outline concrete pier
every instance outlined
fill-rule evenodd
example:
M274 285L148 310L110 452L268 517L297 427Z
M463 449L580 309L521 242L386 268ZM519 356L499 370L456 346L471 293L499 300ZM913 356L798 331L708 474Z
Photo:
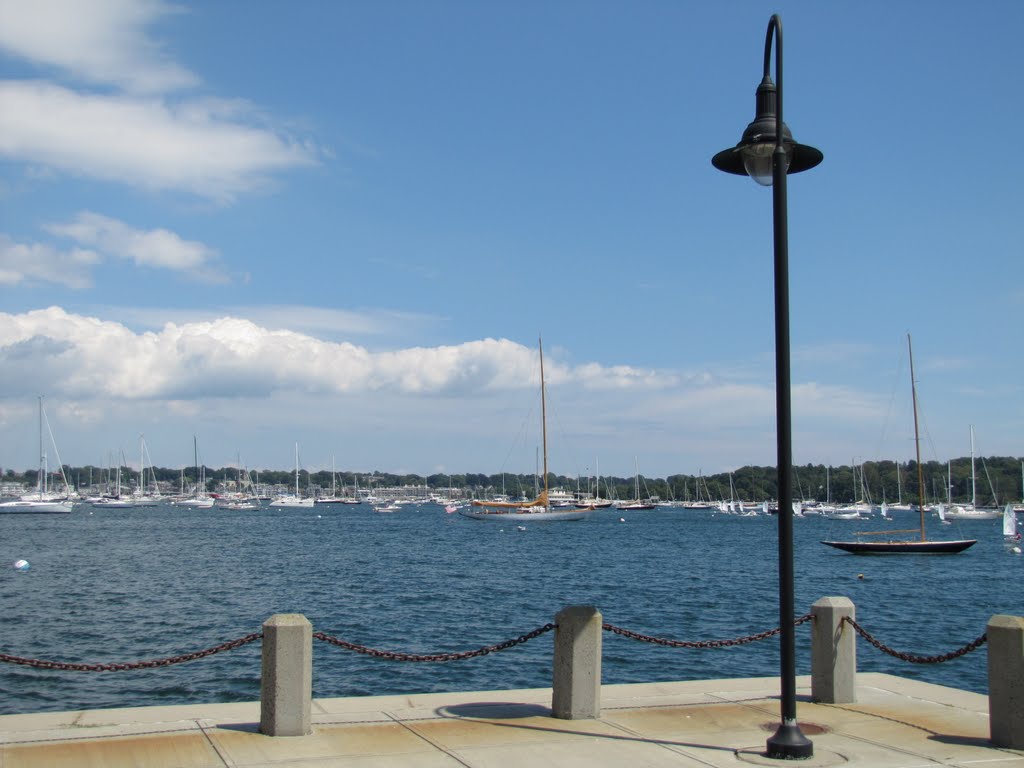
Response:
M260 732L259 702L44 713L0 716L0 764L5 768L104 768L127 766L192 768L297 766L371 768L512 768L519 766L582 768L634 766L694 768L781 765L761 755L778 716L779 681L776 677L602 686L600 719L566 720L551 716L552 688L313 700L309 735L275 739ZM807 767L919 768L923 766L982 766L1024 768L1024 752L996 747L989 740L988 697L875 672L857 675L856 703L835 705L811 702L809 675L797 678L798 718L805 733L814 739L814 756L797 764Z

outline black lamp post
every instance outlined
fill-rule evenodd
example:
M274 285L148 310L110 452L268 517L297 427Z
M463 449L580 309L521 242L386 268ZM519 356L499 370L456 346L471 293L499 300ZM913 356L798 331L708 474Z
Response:
M786 173L797 173L817 166L824 157L819 150L795 142L783 119L783 47L781 19L773 14L769 23L765 41L763 78L756 92L756 114L736 146L718 153L712 159L713 166L725 172L750 176L759 184L773 187L777 444L780 645L781 721L779 728L767 741L767 756L775 758L799 759L813 757L813 744L800 730L796 714L793 536L792 459L787 206ZM776 41L776 83L772 82L769 72L773 34Z

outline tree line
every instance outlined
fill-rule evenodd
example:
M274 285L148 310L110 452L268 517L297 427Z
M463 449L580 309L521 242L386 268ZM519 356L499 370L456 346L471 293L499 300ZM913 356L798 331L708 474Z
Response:
M844 502L863 500L875 503L916 502L918 497L918 474L916 461L903 462L883 461L835 466L809 464L793 467L793 499ZM463 495L486 497L502 492L514 497L531 496L540 482L534 474L396 474L376 471L367 473L301 470L299 488L354 488L417 487L443 493L450 488ZM682 501L736 499L755 501L779 498L775 466L745 466L731 472L710 475L674 474L664 478L639 477L640 497ZM974 486L978 505L1024 501L1022 460L1014 457L976 457ZM922 463L925 502L942 502L949 498L956 503L972 501L971 458L961 457L946 464L933 461ZM183 469L147 468L147 483L154 477L164 488L194 487L199 478L205 478L206 491L214 492L236 482L239 474L236 468L191 467ZM595 487L595 478L549 474L548 487L619 500L634 498L637 478L600 477L600 488ZM82 467L64 466L64 474L75 488L101 484L112 479L117 470L86 465ZM255 476L260 486L293 486L295 470L262 470ZM39 470L17 473L9 468L4 474L5 482L35 487ZM138 485L137 473L125 466L121 468L123 484Z

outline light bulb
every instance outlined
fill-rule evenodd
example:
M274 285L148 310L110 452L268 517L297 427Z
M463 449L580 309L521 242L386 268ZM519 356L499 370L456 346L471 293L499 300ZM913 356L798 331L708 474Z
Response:
M773 182L773 155L775 147L774 143L760 143L744 146L741 150L745 171L756 183L765 186L771 186Z

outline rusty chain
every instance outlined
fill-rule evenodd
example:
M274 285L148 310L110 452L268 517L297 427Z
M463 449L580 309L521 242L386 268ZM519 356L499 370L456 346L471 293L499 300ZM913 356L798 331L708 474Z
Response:
M766 639L781 633L781 627L740 638L724 640L696 641L684 641L672 640L645 635L622 628L605 622L601 629L632 639L670 647L696 649L730 647L746 644ZM813 619L813 614L806 614L794 620L794 626L798 626Z
M262 638L262 632L256 632L235 640L229 641L208 649L160 659L123 663L98 663L94 664L82 663L61 662L19 657L0 653L0 662L51 670L100 672L123 671L163 667L195 660L240 647Z
M313 632L313 638L342 648L373 657L396 661L421 662L444 662L460 660L487 655L493 652L501 651L527 642L556 628L556 624L548 623L538 628L513 639L504 642L470 651L430 654L417 654L386 651L350 643L322 632Z
M160 659L121 663L81 663L53 661L21 657L0 653L0 662L50 670L103 672L158 668L191 661L244 646L262 638L263 632L257 632L207 649ZM449 662L484 656L523 644L556 628L556 624L548 623L530 632L503 642L469 651L426 654L387 651L351 643L323 632L312 632L313 638L357 653L393 661L424 662ZM695 649L734 647L770 638L781 633L781 627L734 639L699 641L680 641L646 635L604 622L601 629L627 638L668 647ZM889 655L907 662L921 664L947 662L980 648L987 640L987 635L983 634L963 647L945 654L934 656L923 656L897 651L881 643L850 617L844 617L843 621L849 624L871 645ZM813 614L808 613L794 620L794 628L814 619Z
M863 638L873 646L887 654L904 661L917 664L941 663L955 659L975 650L984 644L987 640L987 634L983 634L959 649L945 654L934 656L923 656L897 651L883 644L866 631L852 617L844 616L843 621L850 624Z

